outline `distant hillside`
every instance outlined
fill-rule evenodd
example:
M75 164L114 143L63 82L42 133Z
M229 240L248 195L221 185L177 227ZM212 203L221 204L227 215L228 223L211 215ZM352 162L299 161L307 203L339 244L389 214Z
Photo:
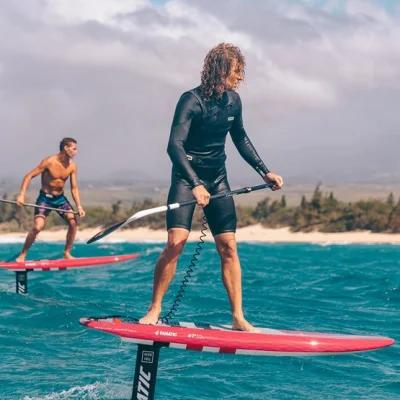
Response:
M168 195L169 182L165 181L147 180L142 181L94 180L81 180L79 183L83 205L96 205L105 206L120 201L124 204L128 205L136 201L140 201L147 198L156 202L165 203ZM400 183L393 184L351 183L345 184L322 184L321 189L325 192L333 191L338 199L342 201L355 201L363 199L386 199L391 192L397 200L400 196ZM311 196L318 182L313 182L301 184L286 179L284 189L279 193L263 191L235 197L236 204L252 206L267 196L277 198L284 194L288 205L298 205L303 195ZM20 180L0 180L0 196L7 194L12 197L19 192ZM40 179L33 180L27 195L30 201L35 201L40 185ZM253 181L245 182L231 180L232 190L251 184L252 185L259 183L257 175ZM69 183L65 193L70 197Z
M276 228L289 226L292 231L310 232L316 230L323 232L344 232L361 230L365 231L393 233L400 233L400 200L395 199L394 194L389 194L386 199L378 200L360 200L352 203L338 200L332 192L323 192L318 184L310 197L302 196L300 204L293 206L288 205L286 195L277 193L272 197L271 192L266 191L269 196L263 198L253 206L237 206L238 221L238 228L259 223L267 227ZM86 205L86 217L80 221L81 228L109 225L125 219L141 210L157 207L160 203L147 199L139 201L132 201L127 205L119 200L105 207ZM17 207L11 204L0 202L0 232L21 231L29 229L32 223L33 210ZM135 221L135 227L144 226L154 229L165 229L165 213L158 213ZM54 213L46 221L46 226L50 228L64 225L64 221ZM203 215L201 207L197 207L193 222L193 229L200 229Z

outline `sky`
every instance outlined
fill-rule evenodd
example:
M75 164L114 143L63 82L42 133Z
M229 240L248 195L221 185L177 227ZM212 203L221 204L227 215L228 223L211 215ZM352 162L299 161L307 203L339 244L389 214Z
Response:
M78 178L108 180L114 179L169 180L171 165L166 150L174 109L181 93L198 85L204 57L211 48L221 42L230 42L240 47L246 58L246 82L238 89L243 103L243 115L246 131L269 169L294 182L400 181L400 114L399 110L400 80L400 2L392 0L205 0L84 0L20 0L0 3L0 121L1 137L0 178L21 177L47 156L57 153L59 140L68 135L78 140ZM231 180L257 184L260 178L240 157L227 137L228 172Z

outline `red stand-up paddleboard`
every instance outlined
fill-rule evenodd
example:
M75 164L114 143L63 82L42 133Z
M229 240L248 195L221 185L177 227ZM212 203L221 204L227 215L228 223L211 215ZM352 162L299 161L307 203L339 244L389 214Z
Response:
M99 257L91 257L68 259L45 260L16 262L17 261L9 262L0 262L0 268L15 272L16 272L16 292L19 294L27 294L27 273L31 271L49 271L66 270L72 268L93 267L101 265L117 263L130 260L137 258L140 254L130 254L128 255L105 256Z
M251 333L232 330L229 325L215 325L178 322L171 324L144 325L132 322L122 322L120 318L102 319L97 320L84 318L79 321L87 327L120 336L123 341L152 345L156 342L161 342L167 347L188 350L248 355L273 356L313 356L339 354L374 350L392 345L395 341L391 338L376 336L365 336L310 332L294 331L259 328L261 333Z
M44 260L17 262L0 262L0 268L7 269L13 271L35 271L63 270L69 268L88 267L121 262L137 258L140 254L132 254L128 255L107 256L97 257L91 257L68 259Z
M114 317L91 318L80 318L80 323L90 328L119 336L123 340L138 344L132 399L154 399L157 372L160 348L166 347L184 350L191 350L240 355L275 356L318 356L349 353L374 350L392 345L395 341L391 338L376 336L365 336L308 332L280 330L261 328L259 333L240 332L232 330L230 326L192 323L175 323L151 325L142 325L132 318L113 316Z

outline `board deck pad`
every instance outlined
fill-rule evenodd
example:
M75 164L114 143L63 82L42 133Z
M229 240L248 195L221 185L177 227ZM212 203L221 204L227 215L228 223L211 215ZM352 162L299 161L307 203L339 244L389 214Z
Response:
M311 356L339 354L374 350L392 345L395 341L390 338L378 336L366 336L326 333L281 330L266 328L259 328L261 333L251 333L232 330L231 326L199 323L176 322L167 324L159 323L155 325L140 325L137 320L130 318L124 321L124 317L115 317L93 318L80 318L80 323L90 328L119 336L122 340L145 345L153 345L161 342L163 346L177 349L248 355L273 356Z
M89 267L107 264L117 263L130 260L137 258L140 254L130 254L126 255L120 255L96 257L91 257L68 259L44 260L17 262L16 261L10 262L0 262L0 268L6 269L12 271L44 271L63 270L71 268Z

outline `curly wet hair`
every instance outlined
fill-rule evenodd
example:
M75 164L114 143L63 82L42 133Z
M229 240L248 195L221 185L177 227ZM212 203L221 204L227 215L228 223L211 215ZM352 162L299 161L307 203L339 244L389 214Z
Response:
M228 43L220 43L209 51L205 58L203 69L201 73L201 93L204 100L208 101L212 99L220 99L223 93L226 89L225 82L231 71L233 63L236 62L244 79L245 67L245 59L238 47Z

